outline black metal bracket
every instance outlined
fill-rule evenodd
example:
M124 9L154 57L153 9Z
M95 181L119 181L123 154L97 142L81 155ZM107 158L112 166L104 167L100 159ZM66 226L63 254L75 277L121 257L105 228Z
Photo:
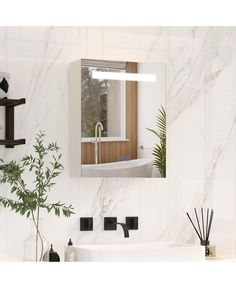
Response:
M0 139L0 145L5 145L6 148L14 148L15 145L18 145L25 144L25 139L14 139L14 107L20 105L25 104L25 98L17 99L12 99L2 98L4 99L0 99L0 106L4 106L5 108L5 139Z

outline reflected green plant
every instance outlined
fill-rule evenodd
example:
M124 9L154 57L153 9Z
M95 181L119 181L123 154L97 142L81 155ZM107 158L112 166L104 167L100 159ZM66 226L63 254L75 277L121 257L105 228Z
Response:
M155 134L158 138L159 139L159 143L157 143L153 149L152 155L154 156L154 160L153 165L155 165L159 171L161 176L162 177L166 177L166 114L165 110L162 105L161 108L158 109L158 113L156 117L156 130L148 128L145 128Z

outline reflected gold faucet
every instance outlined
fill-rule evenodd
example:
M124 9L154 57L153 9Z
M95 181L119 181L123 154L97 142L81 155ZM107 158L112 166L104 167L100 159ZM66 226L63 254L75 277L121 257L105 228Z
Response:
M101 122L97 122L95 126L95 164L101 163L101 133L103 130L103 126Z

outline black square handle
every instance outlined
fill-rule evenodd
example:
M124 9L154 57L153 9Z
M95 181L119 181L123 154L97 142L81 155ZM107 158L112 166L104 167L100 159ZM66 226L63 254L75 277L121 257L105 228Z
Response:
M104 230L117 230L117 217L104 217Z
M138 217L136 216L128 216L130 217L126 217L126 225L129 230L138 230Z
M93 217L81 217L80 220L80 231L93 231Z

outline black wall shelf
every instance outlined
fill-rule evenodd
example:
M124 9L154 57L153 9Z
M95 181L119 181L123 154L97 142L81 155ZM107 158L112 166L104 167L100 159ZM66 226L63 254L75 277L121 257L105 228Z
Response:
M5 145L6 148L14 148L15 145L18 145L25 144L25 139L14 139L14 107L20 105L25 104L25 98L17 99L11 99L3 98L5 99L0 99L0 106L4 106L5 108L5 139L0 139L0 145Z

